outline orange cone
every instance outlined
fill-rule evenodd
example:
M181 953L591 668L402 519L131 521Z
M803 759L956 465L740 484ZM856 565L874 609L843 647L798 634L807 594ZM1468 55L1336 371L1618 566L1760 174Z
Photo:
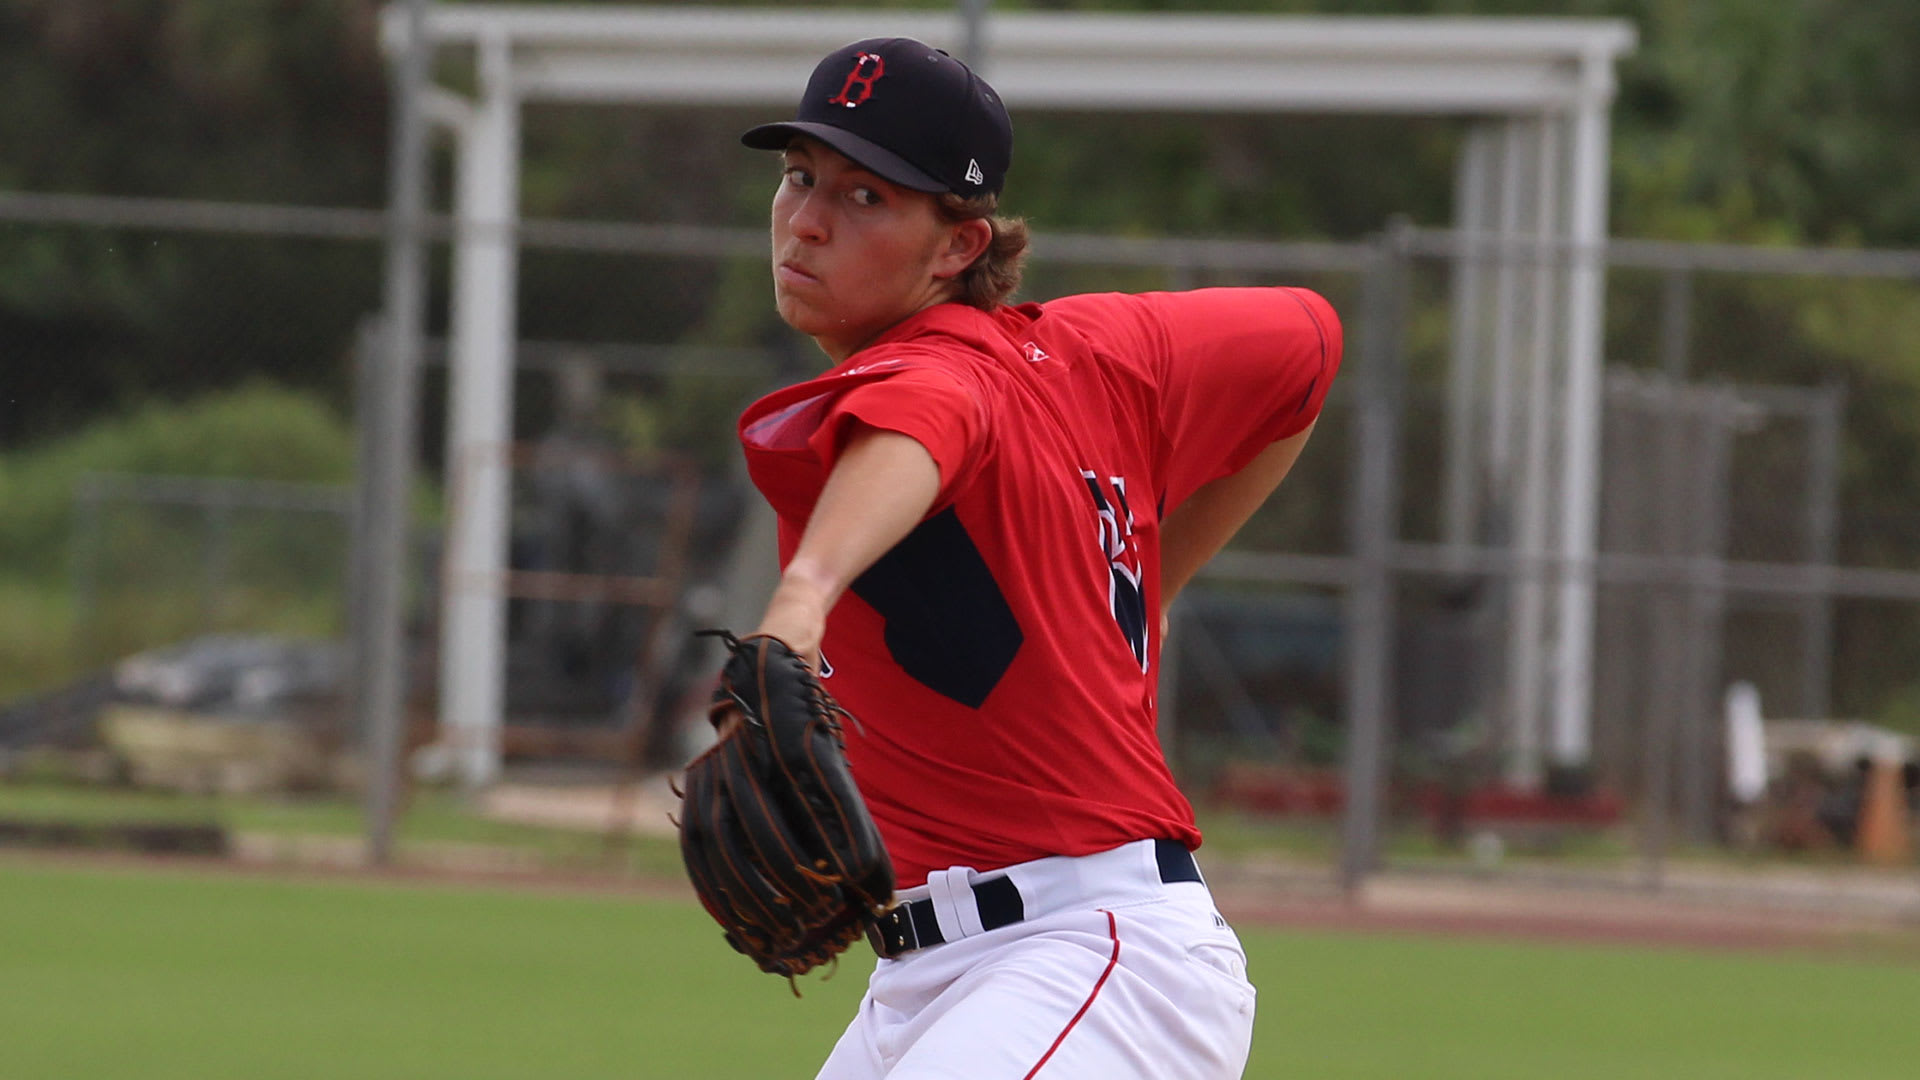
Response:
M1911 862L1913 853L1909 819L1899 763L1883 759L1874 762L1863 793L1857 837L1857 850L1864 861L1881 865L1902 865Z

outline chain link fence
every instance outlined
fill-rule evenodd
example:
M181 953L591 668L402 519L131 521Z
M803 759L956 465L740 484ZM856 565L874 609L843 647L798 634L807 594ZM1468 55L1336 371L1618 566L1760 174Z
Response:
M1360 409L1385 415L1388 447L1350 444L1357 492L1374 457L1393 504L1351 539L1348 659L1372 636L1369 664L1345 669L1347 678L1391 681L1377 746L1378 829L1366 802L1344 801L1348 878L1371 866L1722 889L1741 883L1736 856L1816 847L1839 853L1859 845L1870 771L1902 768L1900 814L1911 819L1915 793L1909 688L1920 645L1920 500L1905 482L1886 482L1884 444L1913 395L1880 377L1833 321L1836 311L1897 325L1920 305L1911 256L1794 252L1620 242L1609 247L1596 556L1588 563L1559 556L1560 520L1548 516L1530 548L1526 476L1559 478L1561 462L1538 432L1568 423L1564 374L1526 362L1503 420L1503 388L1458 353L1459 275L1486 252L1474 237L1413 229L1381 244L1377 298L1355 314L1391 328L1351 374ZM1593 670L1580 756L1563 756L1550 683L1555 611L1569 578L1590 575L1594 590ZM1244 789L1328 789L1328 777L1282 762L1240 782ZM1523 263L1523 273L1568 274L1583 252L1539 249L1491 253ZM1365 793L1367 746L1346 744L1344 790ZM1482 373L1464 397L1457 381L1463 366ZM1833 719L1876 722L1884 731L1825 724ZM1748 740L1743 712L1767 722ZM1364 725L1345 724L1342 736L1365 738Z
M1282 490L1177 604L1164 673L1165 739L1178 774L1224 836L1245 828L1287 838L1306 866L1518 873L1576 868L1644 881L1679 851L1851 845L1862 790L1845 752L1775 740L1771 791L1748 803L1734 798L1727 690L1750 683L1768 719L1865 719L1909 732L1920 726L1920 479L1913 474L1915 390L1888 370L1920 305L1920 257L1896 253L1791 252L1619 242L1608 248L1597 559L1581 567L1518 546L1527 511L1518 486L1541 450L1528 433L1568 422L1559 390L1530 401L1523 381L1544 368L1519 344L1505 360L1518 389L1489 390L1497 343L1461 339L1461 275L1521 266L1563 275L1580 253L1492 250L1460 235L1397 225L1366 244L1299 244L1042 234L1025 295L1286 282L1322 290L1347 321L1348 360L1308 452ZM21 710L135 652L217 633L337 638L352 624L353 416L379 349L366 321L379 296L379 216L361 212L0 195L7 255L71 268L8 304L11 383L46 406L3 435L18 511L0 534L14 624L0 669L15 738L25 737ZM514 390L507 705L512 754L674 762L676 726L697 708L706 659L684 646L687 630L721 616L742 590L737 549L758 505L736 467L731 421L752 396L816 369L816 358L766 311L759 230L525 221L519 346ZM1563 762L1546 751L1541 671L1521 678L1523 610L1567 574L1592 574L1595 591L1589 754ZM446 456L446 353L432 343L424 374L410 608L415 742L432 737L440 533L463 467ZM217 297L291 272L312 275L306 302L230 320ZM151 400L107 403L77 375L105 358L140 370ZM126 245L143 252L112 288L78 274L90 248ZM195 305L188 320L165 314L169 296ZM447 268L437 251L432 289L444 298ZM1788 797L1791 769L1819 790ZM1457 376L1468 353L1478 382Z

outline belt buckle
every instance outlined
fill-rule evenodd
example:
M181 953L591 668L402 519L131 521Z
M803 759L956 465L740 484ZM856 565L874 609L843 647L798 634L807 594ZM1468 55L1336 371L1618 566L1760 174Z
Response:
M882 958L891 959L917 948L917 941L910 940L914 936L911 922L907 915L907 904L899 903L878 916L868 924L866 934L869 942L876 954Z

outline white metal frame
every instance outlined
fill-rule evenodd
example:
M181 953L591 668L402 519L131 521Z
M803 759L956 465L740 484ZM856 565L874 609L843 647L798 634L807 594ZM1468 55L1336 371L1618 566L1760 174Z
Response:
M1458 223L1479 228L1503 251L1527 242L1574 253L1571 261L1525 269L1502 257L1485 270L1467 254L1456 277L1456 332L1446 504L1449 539L1473 540L1488 492L1517 509L1522 555L1561 555L1560 579L1516 590L1516 623L1530 626L1508 684L1520 779L1539 774L1541 717L1551 710L1550 755L1571 763L1587 758L1603 276L1597 246L1606 236L1608 145L1615 61L1637 45L1632 25L1611 19L1383 18L1008 13L986 19L983 67L1014 113L1044 110L1384 113L1467 116L1480 122L1461 157ZM820 56L852 39L899 34L958 50L967 36L961 13L436 3L425 29L435 47L473 51L479 90L472 102L435 88L427 106L459 142L448 461L459 490L447 527L440 721L468 783L485 784L497 775L503 691L507 477L499 448L510 434L520 111L526 101L703 105L762 104L785 113ZM408 29L399 5L388 5L381 29L390 55L398 55ZM1549 599L1557 599L1551 663L1541 653ZM1549 424L1543 404L1557 395L1561 415ZM1549 491L1548 460L1558 461L1559 491ZM1516 416L1526 424L1524 443L1515 446Z

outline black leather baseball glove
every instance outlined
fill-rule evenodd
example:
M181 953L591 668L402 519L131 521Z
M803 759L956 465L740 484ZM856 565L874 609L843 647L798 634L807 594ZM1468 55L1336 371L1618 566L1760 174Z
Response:
M781 640L761 634L742 639L718 630L732 654L723 668L710 717L723 734L719 742L686 766L679 824L682 853L690 878L703 904L725 931L725 940L767 972L792 977L838 957L892 901L895 881L890 860L846 762L841 721L852 718L829 695L803 659Z

